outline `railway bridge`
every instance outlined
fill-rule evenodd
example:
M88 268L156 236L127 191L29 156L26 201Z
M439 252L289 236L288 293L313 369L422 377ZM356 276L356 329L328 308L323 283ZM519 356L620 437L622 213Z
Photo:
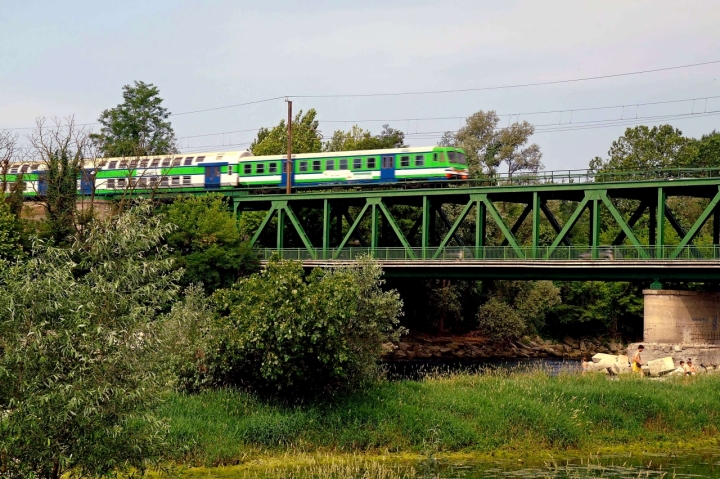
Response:
M340 265L368 253L381 262L388 276L440 278L476 278L583 280L642 280L655 282L678 281L720 282L720 172L704 170L667 170L663 171L606 175L550 172L526 176L509 177L501 181L437 185L394 185L369 189L301 191L291 194L260 194L239 190L227 192L238 217L255 232L251 240L266 261L273 255L302 261L307 267ZM700 232L713 243L695 241ZM678 208L687 209L679 220ZM672 198L684 198L683 203Z

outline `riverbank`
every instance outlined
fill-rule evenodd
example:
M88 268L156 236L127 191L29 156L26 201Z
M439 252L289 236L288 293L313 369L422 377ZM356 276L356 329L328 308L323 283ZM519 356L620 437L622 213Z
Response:
M409 336L404 336L398 343L388 343L382 359L387 362L435 359L463 361L467 360L509 358L513 359L524 358L541 358L580 359L585 356L590 357L597 353L614 354L626 354L626 347L622 343L605 339L591 338L578 339L566 337L561 341L544 340L538 336L533 338L525 337L513 342L494 342L487 338L470 335L438 335L414 334Z
M671 379L664 381L641 380L634 377L611 380L602 376L561 375L552 377L542 373L497 373L484 375L457 374L416 381L380 382L366 390L322 404L295 406L265 403L243 392L225 390L209 391L195 395L172 394L160 412L170 420L173 455L167 459L186 465L214 465L243 464L261 457L304 454L407 454L413 456L439 454L471 454L478 457L545 457L549 454L587 454L605 450L668 450L715 446L720 425L720 378L713 376Z

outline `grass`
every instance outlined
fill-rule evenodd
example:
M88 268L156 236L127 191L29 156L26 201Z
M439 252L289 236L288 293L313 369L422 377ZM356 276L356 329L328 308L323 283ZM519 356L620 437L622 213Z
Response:
M324 404L293 407L263 402L243 392L228 390L207 391L196 395L172 394L160 412L170 420L175 461L190 465L234 464L269 455L315 453L322 451L332 454L387 453L430 456L444 452L493 456L609 450L687 448L694 444L715 445L720 423L720 377L705 376L657 381L632 377L610 380L606 376L549 375L539 372L476 375L458 374L430 377L422 381L380 382L368 389Z

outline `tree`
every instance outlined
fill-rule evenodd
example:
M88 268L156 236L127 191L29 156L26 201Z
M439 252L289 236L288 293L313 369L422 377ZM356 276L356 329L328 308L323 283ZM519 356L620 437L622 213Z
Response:
M22 175L18 175L19 180L10 185L8 181L8 176L12 162L17 161L21 153L18 143L18 135L10 131L4 130L0 132L0 190L4 197L4 201L9 207L12 214L19 220L21 214L23 203L23 195L26 183L22 179Z
M335 151L345 151L366 150L381 149L402 148L407 146L404 143L404 132L392 128L386 124L380 134L373 136L369 130L364 130L357 125L354 125L351 130L346 132L341 130L335 131L330 140L325 143L323 147L324 151L330 152Z
M142 204L114 218L91 223L85 236L66 248L59 248L37 241L28 261L0 264L0 301L5 305L0 311L0 335L3 351L0 360L0 467L4 478L34 477L53 479L64 477L110 476L120 472L143 471L149 459L159 459L163 447L166 424L151 413L167 383L157 372L154 355L158 349L157 326L162 310L176 297L180 272L174 270L167 247L161 246L162 238L172 229L152 215L150 204Z
M5 259L14 259L22 253L21 240L21 227L18 219L13 213L9 204L5 202L0 202L0 260Z
M209 195L201 197L195 196L176 199L166 210L166 221L177 227L168 236L167 242L173 252L177 266L184 269L183 283L187 285L203 283L206 291L211 292L219 288L228 288L240 278L255 272L260 268L257 254L247 241L242 241L234 216L221 196Z
M514 308L501 300L500 298L493 297L478 308L477 319L479 329L496 341L503 341L516 338L522 335L526 329L527 325Z
M714 130L709 134L704 135L696 142L697 152L697 156L696 157L690 166L697 168L716 168L720 167L720 133Z
M92 216L92 197L88 215L80 218L76 207L78 199L77 184L79 177L84 173L85 160L93 156L91 143L87 129L76 127L73 116L63 120L53 119L53 125L48 126L45 119L41 118L36 121L37 128L30 134L29 140L32 148L31 155L43 163L45 169L42 180L45 189L38 189L38 197L47 211L45 235L59 244L68 240L81 229L81 225Z
M360 260L356 266L323 271L318 268L306 277L300 262L271 260L264 271L239 281L232 289L215 292L214 299L221 314L222 333L212 333L213 337L223 338L215 346L196 355L201 360L191 369L213 376L216 383L237 385L263 394L299 399L351 389L374 377L383 342L397 338L402 331L397 326L402 304L396 291L382 291L381 268L370 259Z
M653 170L665 168L687 167L692 165L693 159L697 157L697 148L693 139L684 137L680 130L666 124L650 128L644 125L626 129L624 135L614 142L608 152L609 157L606 161L598 157L590 161L590 169L603 172L616 171L632 172Z
M322 151L322 136L318 129L319 123L315 118L317 113L314 109L310 109L304 116L301 110L295 117L292 124L292 154L309 153L316 153ZM259 129L256 139L251 143L250 150L255 156L270 155L279 155L287 153L287 125L285 120L281 120L279 124L271 129L263 128Z
M485 112L481 110L466 119L466 124L456 132L446 132L440 142L441 146L455 146L463 149L466 153L471 174L477 177L485 174L494 175L502 163L506 164L509 176L518 171L537 171L543 167L541 160L542 156L539 146L534 143L526 146L534 131L534 127L526 121L515 123L505 128L498 128L499 118L494 111Z
M123 97L124 101L115 108L104 110L98 120L102 126L99 134L91 135L104 157L126 157L171 154L177 152L176 138L170 122L165 120L170 116L170 112L162 106L163 99L159 97L159 89L152 84L147 84L141 81L135 81L134 86L128 85L123 86Z

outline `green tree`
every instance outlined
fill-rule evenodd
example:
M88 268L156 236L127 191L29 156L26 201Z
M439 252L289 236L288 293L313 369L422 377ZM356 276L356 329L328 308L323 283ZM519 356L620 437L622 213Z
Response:
M135 81L133 86L127 84L123 88L123 102L114 108L103 111L98 121L102 125L100 133L92 135L93 139L104 157L118 157L141 156L169 154L177 152L176 139L171 123L167 119L171 114L162 104L163 100L159 95L159 89L152 84L147 84L141 81Z
M493 297L485 303L479 307L477 315L478 327L482 331L490 338L496 341L503 341L517 338L523 334L527 327L526 322L521 318L516 309L504 302L499 297Z
M5 202L0 202L0 259L10 259L15 258L20 255L22 251L21 241L21 226L18 219L13 213L9 205Z
M318 129L319 123L316 119L317 112L310 108L304 116L301 110L295 117L292 124L292 154L309 153L314 153L322 151L322 135ZM270 155L279 155L287 153L287 123L282 119L279 124L272 128L261 128L258 132L257 136L250 146L250 150L255 156Z
M485 174L495 174L501 165L505 164L510 175L518 171L537 171L542 168L540 147L535 143L527 145L534 131L534 127L526 121L516 123L504 128L498 128L499 118L494 110L485 112L481 110L466 119L466 124L456 132L446 132L441 140L439 145L459 147L466 151L470 173L476 177Z
M692 162L691 166L697 168L716 168L720 167L720 133L714 130L709 134L704 135L696 142L697 152L697 156Z
M405 136L403 132L392 128L386 124L380 134L373 136L369 130L364 130L355 124L350 131L337 130L333 134L330 140L324 144L323 149L328 152L383 149L402 148L407 146L404 144Z
M124 472L142 471L150 459L158 459L164 446L165 424L151 413L167 383L156 372L153 356L158 349L156 330L161 311L176 297L179 271L175 271L167 249L160 244L171 228L152 215L149 204L143 204L110 220L93 222L84 236L67 248L59 248L36 242L31 257L25 262L0 265L0 301L4 306L0 312L0 335L3 351L0 359L0 469L4 477L33 477L44 478L109 476Z
M605 160L597 157L590 161L590 168L596 171L644 171L664 168L685 167L691 166L694 159L697 155L697 148L693 139L684 136L680 130L668 125L650 127L642 125L631 128L627 128L623 136L614 141L608 153L609 158Z
M215 292L215 300L222 313L223 332L213 335L224 339L215 346L197 355L204 359L195 369L215 377L215 382L236 385L265 394L297 399L351 389L374 377L383 342L398 337L401 331L397 326L403 305L395 291L382 291L381 268L374 262L366 258L353 267L328 270L316 269L306 277L299 262L272 260L263 272L241 280L232 289Z
M178 227L168 235L167 241L175 257L177 265L185 270L183 284L202 283L207 291L229 287L240 278L255 272L260 268L257 254L247 241L242 240L233 214L222 197L214 195L199 196L177 198L166 210L166 221Z

